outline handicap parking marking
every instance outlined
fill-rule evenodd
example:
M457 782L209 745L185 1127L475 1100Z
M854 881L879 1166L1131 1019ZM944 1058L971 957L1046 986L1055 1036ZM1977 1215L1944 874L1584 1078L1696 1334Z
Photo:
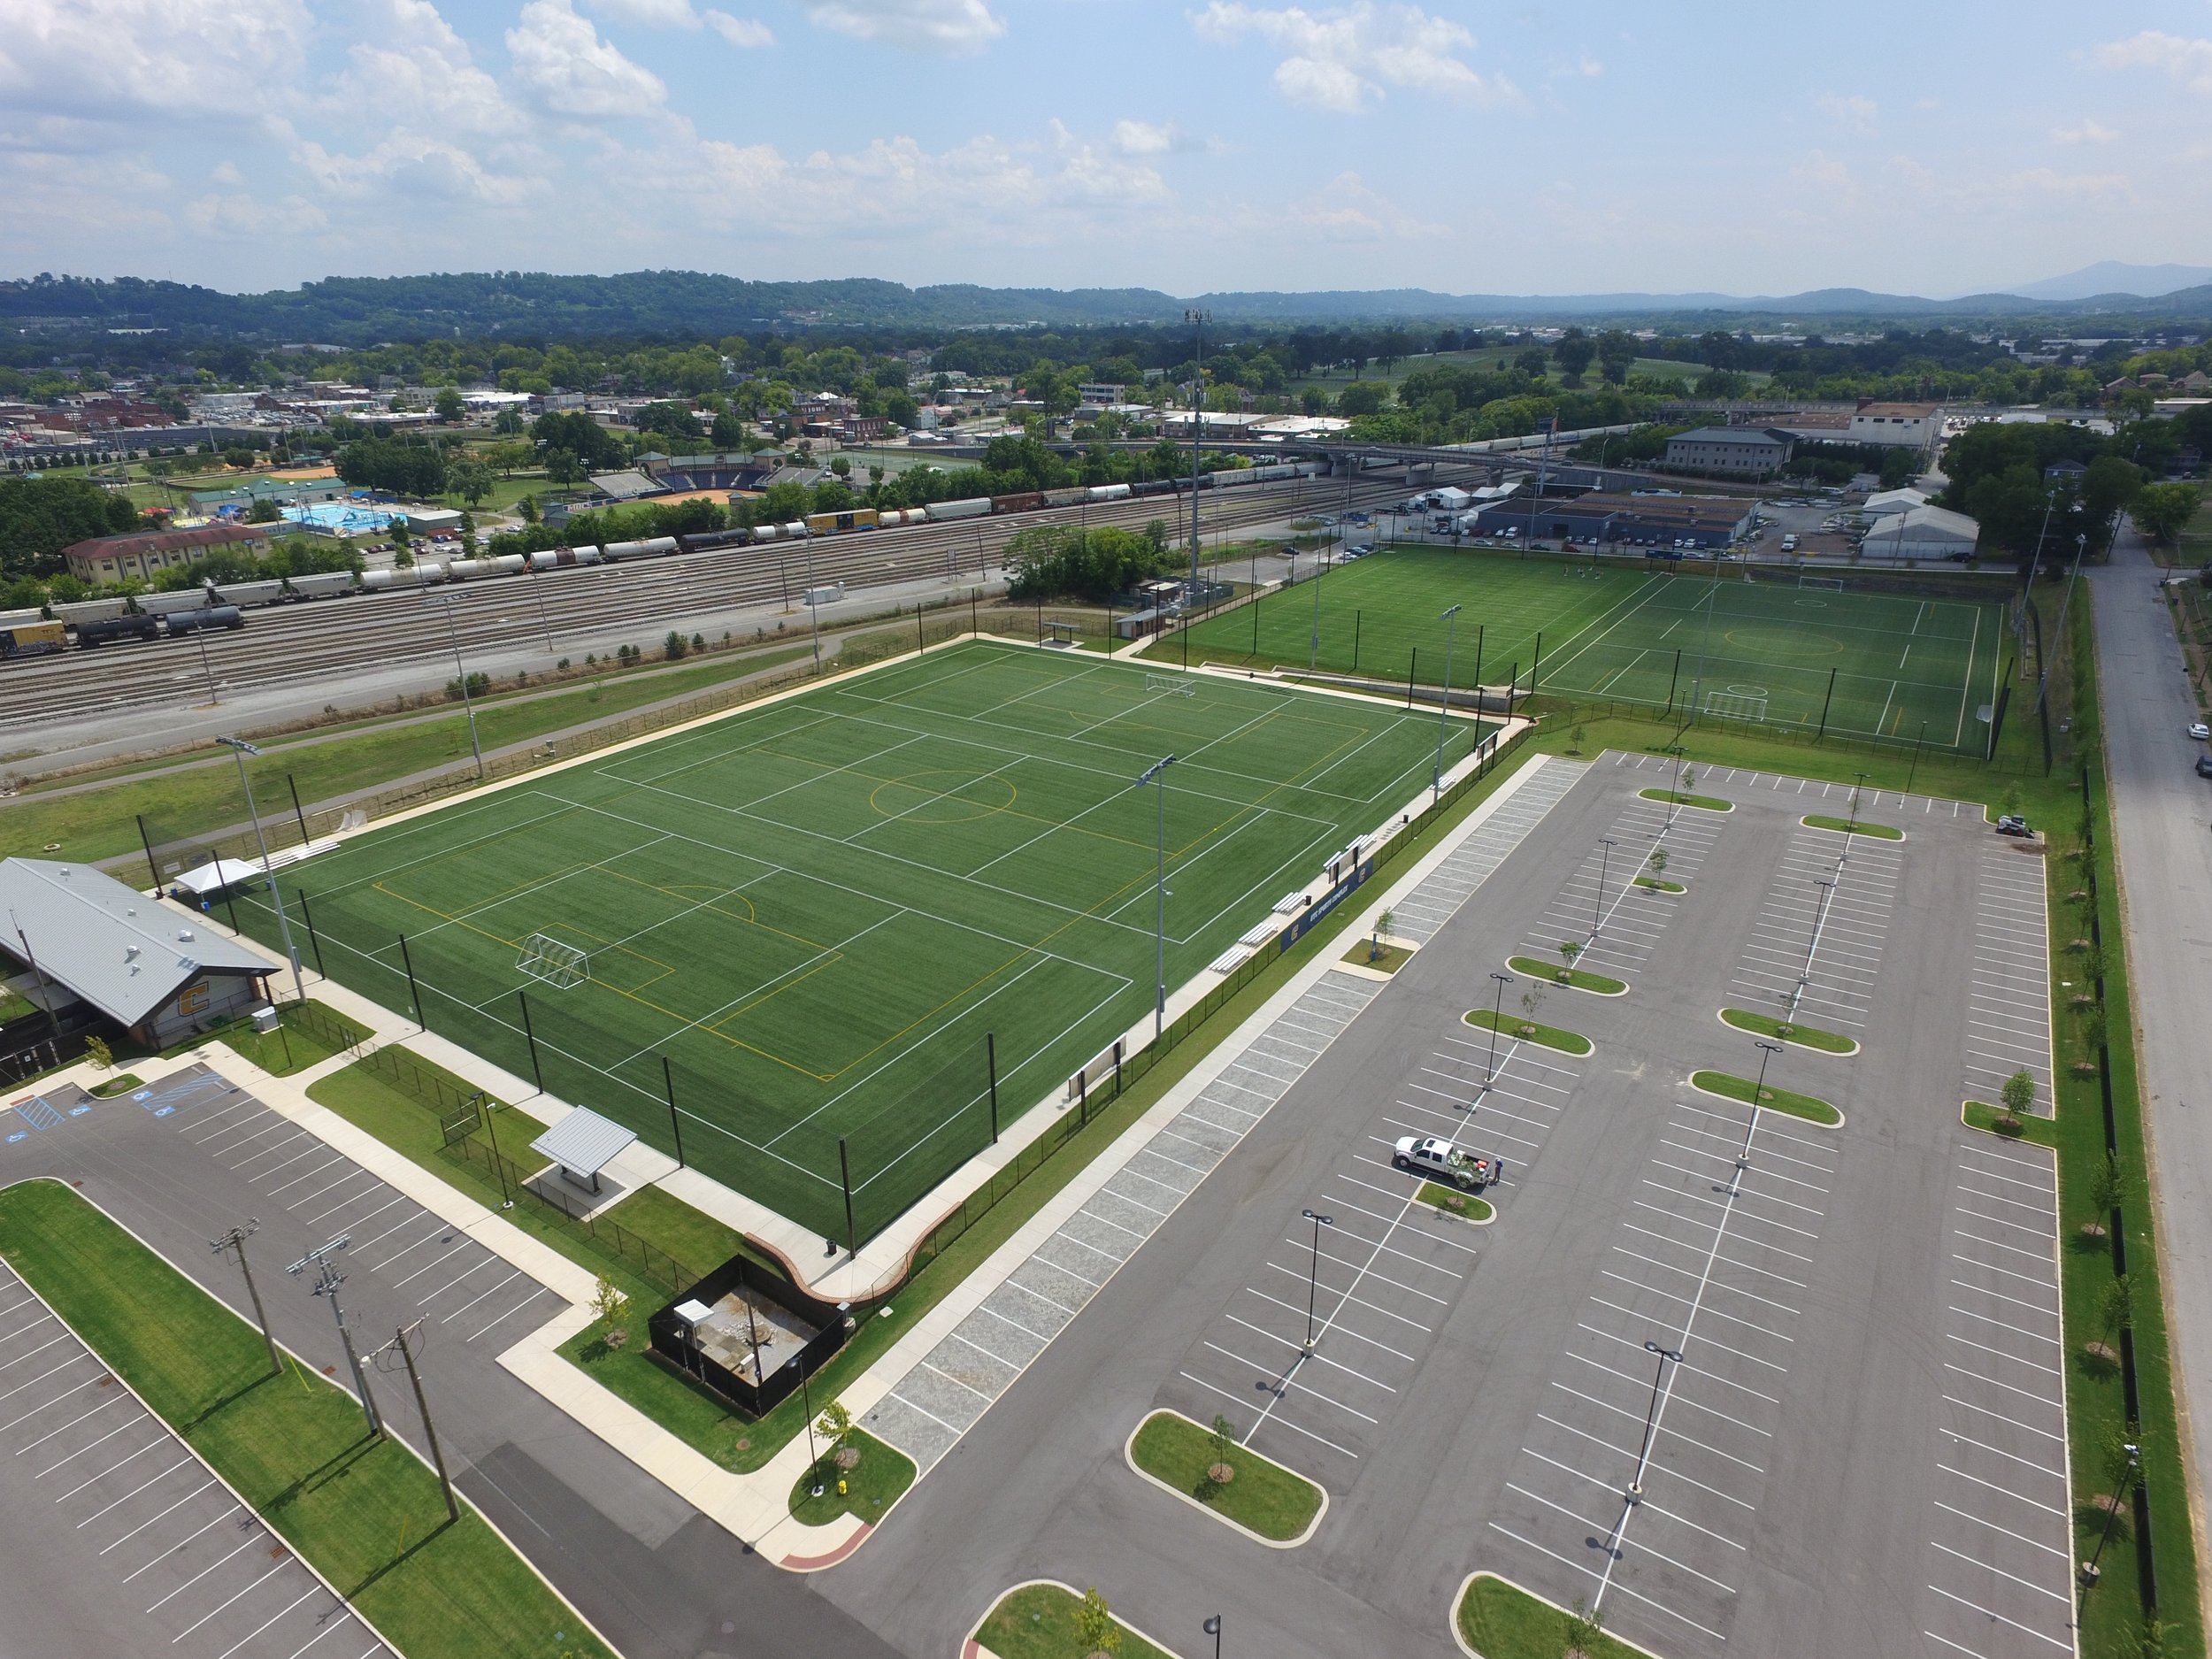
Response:
M2073 1648L2075 1638L2070 1479L2064 1397L2062 1312L2059 1280L2055 1161L2051 1152L2027 1143L1982 1146L1970 1141L1954 1148L1947 1218L1947 1260L1940 1270L1945 1381L1931 1447L1940 1482L1932 1506L1923 1630L1942 1649L1991 1656Z

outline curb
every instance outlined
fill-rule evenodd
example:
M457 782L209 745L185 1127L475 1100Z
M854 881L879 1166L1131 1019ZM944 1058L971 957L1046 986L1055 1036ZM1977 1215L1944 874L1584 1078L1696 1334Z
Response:
M1848 1119L1840 1108L1836 1108L1839 1120L1833 1124L1827 1124L1780 1109L1760 1106L1760 1111L1770 1111L1815 1129L1831 1133L1839 1132ZM1709 1098L1724 1101L1732 1104L1747 1106L1753 1104L1731 1095L1722 1094L1685 1079L1682 1086Z
M1853 1044L1848 1050L1837 1051L1800 1042L1793 1038L1780 1038L1786 1044L1810 1054L1838 1059L1855 1057L1863 1052L1863 1045L1855 1040L1846 1039ZM1715 1018L1730 1031L1740 1034L1760 1037L1767 1034L1735 1024L1724 1018L1727 1009L1716 1010ZM1736 1010L1740 1012L1747 1012L1751 1010Z
M1312 1519L1302 1532L1289 1540L1271 1540L1230 1517L1210 1507L1138 1465L1133 1454L1134 1440L1154 1417L1172 1417L1203 1432L1203 1426L1179 1412L1160 1409L1148 1412L1130 1432L1122 1448L1126 1466L1141 1479L1265 1548L1284 1551L1299 1548L1312 1539L1331 1505L1327 1490L1306 1475L1269 1457L1263 1460L1308 1483L1319 1495L1320 1502Z

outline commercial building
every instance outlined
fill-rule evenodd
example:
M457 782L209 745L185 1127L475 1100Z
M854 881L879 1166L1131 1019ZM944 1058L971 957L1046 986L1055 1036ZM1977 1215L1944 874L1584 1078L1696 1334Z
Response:
M1846 439L1851 442L1899 447L1924 448L1934 442L1940 434L1942 423L1939 406L1932 403L1889 403L1870 402L1863 403L1852 414Z
M162 570L204 561L212 549L256 544L265 541L272 532L272 526L226 523L184 530L134 532L80 541L61 549L70 573L84 582L109 586L132 578L149 582Z
M1870 517L1879 518L1905 512L1928 505L1930 498L1925 493L1913 488L1901 488L1897 489L1878 492L1868 496L1860 511Z
M1961 561L1975 552L1978 538L1978 522L1967 515L1934 506L1923 506L1885 517L1863 539L1861 550L1865 557L1886 559Z
M162 1048L267 1002L268 964L260 956L117 880L82 865L18 858L0 859L0 909L13 918L10 930L0 933L0 955L8 957L12 983L19 972L29 976L35 998L65 1028L84 1029L103 1020L150 1048Z
M1667 467L1720 474L1763 478L1778 471L1788 460L1794 442L1791 434L1774 427L1705 426L1668 439L1664 459Z
M1548 501L1512 500L1485 508L1475 515L1474 533L1485 535L1513 535L1534 540L1638 546L1655 550L1671 550L1678 541L1700 549L1726 546L1748 533L1755 503L1747 499L1717 496L1594 492L1582 496Z

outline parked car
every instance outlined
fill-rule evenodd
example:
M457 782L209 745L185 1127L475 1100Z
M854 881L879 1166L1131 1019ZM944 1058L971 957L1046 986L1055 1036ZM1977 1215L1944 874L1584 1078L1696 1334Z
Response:
M2212 780L2212 755L2206 755L2197 757L2195 768L2198 776Z
M1441 1138L1406 1136L1396 1141L1393 1162L1396 1167L1418 1172L1458 1187L1463 1190L1471 1190L1498 1179L1499 1171L1493 1160L1474 1155Z
M1994 827L1997 834L2026 838L2032 836L2032 832L2024 818L2018 814L2006 814L2000 817Z
M2212 726L2203 722L2191 724L2188 734L2193 739L2200 741L2212 740Z

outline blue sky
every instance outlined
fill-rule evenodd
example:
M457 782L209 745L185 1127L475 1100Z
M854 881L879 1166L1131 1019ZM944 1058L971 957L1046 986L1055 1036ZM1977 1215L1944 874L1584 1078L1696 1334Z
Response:
M676 266L768 279L874 275L904 281L1208 289L1424 287L1458 292L1790 291L1840 284L1943 296L2050 276L2101 258L2212 265L2212 5L1878 4L1812 9L1706 5L1297 5L1241 0L8 0L0 44L0 273L139 274L253 289L329 275L511 267L587 273Z

